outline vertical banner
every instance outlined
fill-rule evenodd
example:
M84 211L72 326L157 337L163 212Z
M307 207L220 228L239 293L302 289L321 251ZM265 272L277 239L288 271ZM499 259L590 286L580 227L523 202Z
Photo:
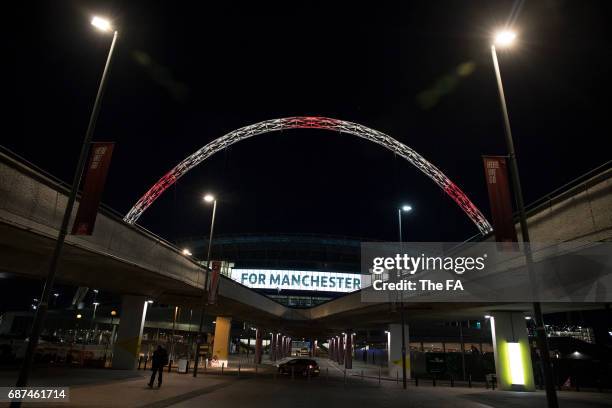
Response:
M211 264L212 265L210 275L208 293L208 304L212 305L216 304L218 295L218 290L220 277L221 261L212 261Z
M517 242L517 236L512 214L512 208L506 160L505 156L483 156L484 165L494 231L495 237L497 242Z
M114 146L113 142L95 142L91 144L90 157L86 171L83 191L74 223L72 231L72 235L92 235L100 202L109 168Z

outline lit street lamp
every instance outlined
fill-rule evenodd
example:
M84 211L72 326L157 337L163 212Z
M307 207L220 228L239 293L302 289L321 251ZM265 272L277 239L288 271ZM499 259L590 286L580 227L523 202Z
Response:
M196 349L194 365L193 377L197 377L198 365L199 363L200 347L202 340L202 333L206 301L210 263L211 252L213 236L217 202L216 198L210 194L206 194L202 199L207 203L213 203L212 217L208 243L208 246L206 262L205 277L202 298L200 321L198 334L198 338L196 344Z
M51 259L40 302L36 312L24 357L16 384L17 388L27 386L33 359L48 308L49 298L52 292L58 265L66 235L68 234L68 227L82 176L86 163L90 144L92 140L96 122L99 114L102 99L106 85L109 70L118 33L115 29L103 72L86 132L82 143L77 166L72 183L59 232ZM104 32L114 31L109 21L99 17L94 17L91 22L93 26ZM21 407L21 401L11 402L11 407Z
M402 357L402 380L403 388L406 389L407 388L406 357L406 344L405 333L405 316L403 304L403 291L402 293L402 299L400 302L401 328L401 339L402 345L401 349ZM410 205L404 205L398 209L398 221L399 239L400 245L403 241L402 232L402 212L409 212L413 209Z
M504 91L497 56L496 47L505 48L512 46L516 38L516 33L509 30L501 30L495 36L491 49L493 63L497 81L500 104L503 117L505 138L513 190L516 204L519 214L519 218L522 237L524 244L524 251L529 275L533 277L533 271L532 266L533 262L532 255L529 245L530 240L524 203L518 167ZM536 323L537 345L541 352L546 390L547 402L549 408L558 408L558 402L555 387L553 381L549 351L544 325L543 315L540 302L533 301L534 319Z

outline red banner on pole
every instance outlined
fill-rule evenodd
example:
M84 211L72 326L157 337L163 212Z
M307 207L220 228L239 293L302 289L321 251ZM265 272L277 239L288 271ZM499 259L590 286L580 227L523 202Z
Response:
M85 181L83 190L75 220L72 230L72 235L91 235L93 232L100 202L109 168L114 147L114 143L110 142L92 142L88 165L86 168Z
M209 282L208 295L208 304L212 305L217 303L218 291L220 276L221 265L221 261L211 261L211 269Z
M515 226L513 219L511 199L508 177L506 157L502 156L483 156L484 165L493 225L495 237L497 242L517 242L517 236Z

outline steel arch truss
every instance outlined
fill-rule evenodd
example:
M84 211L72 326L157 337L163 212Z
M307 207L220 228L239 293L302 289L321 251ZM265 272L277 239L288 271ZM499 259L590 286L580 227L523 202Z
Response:
M447 194L456 202L476 225L483 235L492 231L491 225L479 210L457 186L436 167L408 146L383 133L359 124L325 117L290 117L268 120L240 128L215 139L186 158L166 174L143 195L123 219L130 224L135 223L144 211L169 187L190 170L198 165L219 151L240 141L260 134L291 129L319 129L332 130L353 135L371 141L384 147L407 160L436 183Z

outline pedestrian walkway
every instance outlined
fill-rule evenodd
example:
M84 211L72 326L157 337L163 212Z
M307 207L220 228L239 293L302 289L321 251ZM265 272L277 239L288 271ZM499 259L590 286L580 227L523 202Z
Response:
M406 391L394 382L376 381L353 376L344 381L344 370L326 359L320 359L320 364L326 373L317 378L292 378L270 375L275 370L260 371L261 375L250 374L238 376L237 372L220 375L201 374L196 379L190 374L164 373L164 381L161 389L147 387L150 371L133 371L74 369L36 371L31 384L38 385L59 385L70 386L70 404L25 403L23 407L97 407L188 408L192 407L223 408L243 407L254 408L268 408L276 406L306 407L351 406L435 408L451 406L458 408L484 408L488 407L531 408L545 406L545 394L541 391L528 393L496 391L482 387L476 388L439 386L435 388L410 385ZM612 393L573 392L561 391L559 395L561 408L597 408L612 407ZM1 385L10 385L6 371L0 375Z
M150 388L146 385L150 377L151 371L124 371L99 369L95 370L81 369L63 369L62 371L54 370L36 371L30 383L33 386L65 386L70 387L70 403L53 404L36 402L24 403L23 407L136 407L161 408L223 388L232 384L238 378L230 376L223 377L202 375L195 378L190 374L164 373L162 388ZM16 372L10 376L5 372L0 375L1 386L14 386ZM8 406L8 403L0 403L0 407Z

